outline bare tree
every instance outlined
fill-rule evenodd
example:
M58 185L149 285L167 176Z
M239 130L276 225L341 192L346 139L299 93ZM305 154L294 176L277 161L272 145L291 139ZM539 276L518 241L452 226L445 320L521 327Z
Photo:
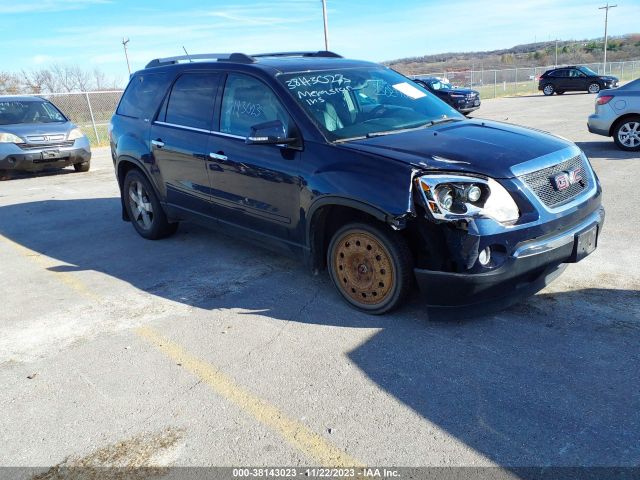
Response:
M17 75L10 72L0 72L0 93L5 94L17 94L21 92L21 83L19 78Z
M95 89L99 91L108 88L108 83L105 74L98 68L93 69L93 81Z
M91 74L83 69L77 65L65 67L68 69L68 75L75 89L82 91L87 91L91 90L92 86L92 81Z

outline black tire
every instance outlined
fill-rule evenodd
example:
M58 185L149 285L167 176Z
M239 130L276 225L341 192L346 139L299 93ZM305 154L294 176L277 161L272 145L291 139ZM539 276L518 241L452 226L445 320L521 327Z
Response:
M640 151L640 116L633 116L631 117L627 117L617 122L613 129L613 139L619 149L626 151Z
M408 294L411 288L413 271L413 258L404 238L383 226L379 226L366 223L350 223L337 230L331 240L327 253L327 263L330 277L338 291L347 303L358 310L371 314L384 314L398 307Z
M600 89L601 89L600 85L596 82L594 82L590 84L589 83L588 90L586 90L590 93L595 94L599 93Z
M88 172L90 169L90 160L85 162L73 164L73 166L76 172Z
M169 222L153 188L143 173L136 169L128 171L125 179L122 191L122 196L124 204L130 220L139 235L145 238L153 240L164 238L169 236L175 233L178 227L178 223L171 223Z
M552 85L554 84L547 84L543 86L543 94L546 96L552 96L555 91L555 87Z
M559 95L563 95L565 92L566 91L559 90L555 92L557 93L555 94Z

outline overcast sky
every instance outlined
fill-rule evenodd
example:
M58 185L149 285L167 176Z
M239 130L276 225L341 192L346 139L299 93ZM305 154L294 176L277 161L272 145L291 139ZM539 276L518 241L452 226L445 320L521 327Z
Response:
M126 65L121 42L123 36L130 37L129 52L133 70L140 69L151 58L181 54L183 44L190 53L239 51L249 53L268 51L312 50L323 48L321 0L250 1L142 0L0 0L2 61L2 70L31 69L54 62L75 63L90 69L99 67L110 75L126 77ZM603 36L604 12L597 9L604 2L587 0L513 0L508 2L467 0L432 1L428 0L328 0L330 40L330 49L349 57L378 61L425 54L506 48L519 44L556 38L571 40ZM616 35L640 31L640 0L619 0L617 8L610 10L609 34Z

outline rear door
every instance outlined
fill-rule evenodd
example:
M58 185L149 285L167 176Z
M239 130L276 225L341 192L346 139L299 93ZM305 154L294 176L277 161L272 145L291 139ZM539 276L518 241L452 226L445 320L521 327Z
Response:
M220 76L217 72L191 72L182 74L174 83L170 93L166 98L156 120L151 127L151 137L152 151L165 184L168 203L181 209L203 214L209 214L211 197L209 193L209 182L207 170L208 144L213 121L214 107Z

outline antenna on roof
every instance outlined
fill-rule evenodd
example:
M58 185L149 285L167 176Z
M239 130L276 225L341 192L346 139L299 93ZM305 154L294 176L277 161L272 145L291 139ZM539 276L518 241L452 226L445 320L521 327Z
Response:
M189 60L190 63L194 62L193 61L187 51L185 47L183 45L183 49L186 55Z

